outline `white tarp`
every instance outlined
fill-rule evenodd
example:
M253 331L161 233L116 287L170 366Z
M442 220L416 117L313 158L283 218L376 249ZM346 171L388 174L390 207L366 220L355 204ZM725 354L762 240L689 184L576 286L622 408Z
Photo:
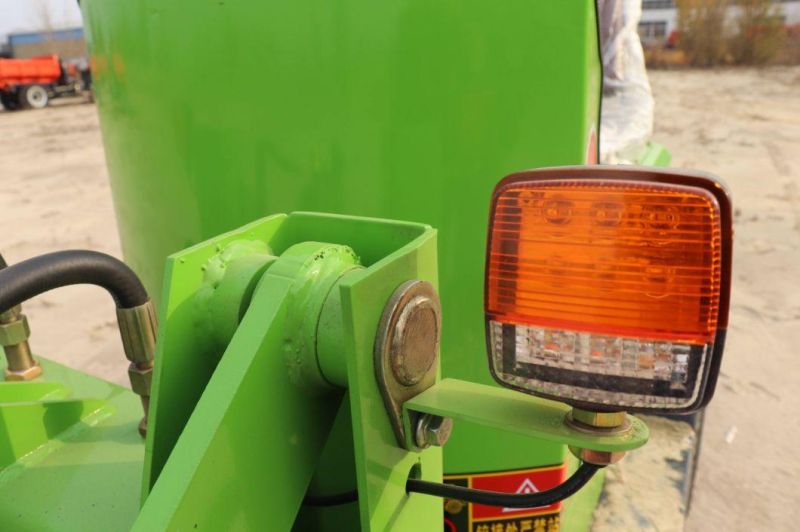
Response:
M600 146L601 162L609 164L635 163L643 153L652 134L654 103L647 75L642 47L637 30L641 14L641 0L598 0L598 12L601 34L601 50L604 68L603 92L600 135Z

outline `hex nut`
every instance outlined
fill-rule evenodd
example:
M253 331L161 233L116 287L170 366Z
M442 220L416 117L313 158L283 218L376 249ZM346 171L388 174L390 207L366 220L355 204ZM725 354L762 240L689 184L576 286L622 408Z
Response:
M7 381L17 382L22 381L30 381L40 376L43 372L41 366L37 363L29 368L22 370L12 371L7 368L4 368L4 379Z
M26 315L19 315L17 319L8 323L0 324L0 345L5 346L17 345L27 340L30 336L30 330Z
M149 396L151 388L153 368L152 366L145 368L139 368L132 364L130 364L128 372L132 390L135 393L141 396Z
M415 431L415 442L418 448L425 449L431 446L436 446L441 447L447 442L452 432L453 422L452 418L433 415L431 414L422 414L418 420Z
M624 424L626 416L624 411L610 412L600 412L581 409L577 408L573 408L571 412L573 421L592 427L601 428L615 428Z
M570 452L583 462L600 466L607 466L618 462L627 454L623 451L614 452L606 451L600 451L569 446Z

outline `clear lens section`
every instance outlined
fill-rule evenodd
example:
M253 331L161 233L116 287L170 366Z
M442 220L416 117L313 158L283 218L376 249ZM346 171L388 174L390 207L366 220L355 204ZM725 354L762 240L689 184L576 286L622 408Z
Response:
M492 363L496 377L509 385L536 393L569 400L626 407L661 409L677 409L690 406L697 399L702 381L701 376L710 346L675 342L606 335L526 325L505 324L492 320L490 324Z

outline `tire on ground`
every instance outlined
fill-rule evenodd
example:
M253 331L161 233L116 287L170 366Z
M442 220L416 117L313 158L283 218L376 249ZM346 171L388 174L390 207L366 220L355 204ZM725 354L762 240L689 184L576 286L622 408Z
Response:
M46 88L41 85L35 84L23 87L19 91L19 103L23 108L34 109L41 109L47 106L49 102L49 96Z
M13 111L19 109L19 105L17 97L12 93L0 92L0 102L5 110L9 111Z

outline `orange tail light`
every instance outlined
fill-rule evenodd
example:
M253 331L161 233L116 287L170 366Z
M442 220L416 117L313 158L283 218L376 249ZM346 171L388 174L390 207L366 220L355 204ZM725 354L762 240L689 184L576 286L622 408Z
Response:
M485 305L491 369L496 379L506 386L592 408L689 412L705 404L712 394L724 342L730 285L731 239L730 201L725 190L716 180L700 175L627 167L588 166L530 171L512 175L499 182L493 195L487 253Z

